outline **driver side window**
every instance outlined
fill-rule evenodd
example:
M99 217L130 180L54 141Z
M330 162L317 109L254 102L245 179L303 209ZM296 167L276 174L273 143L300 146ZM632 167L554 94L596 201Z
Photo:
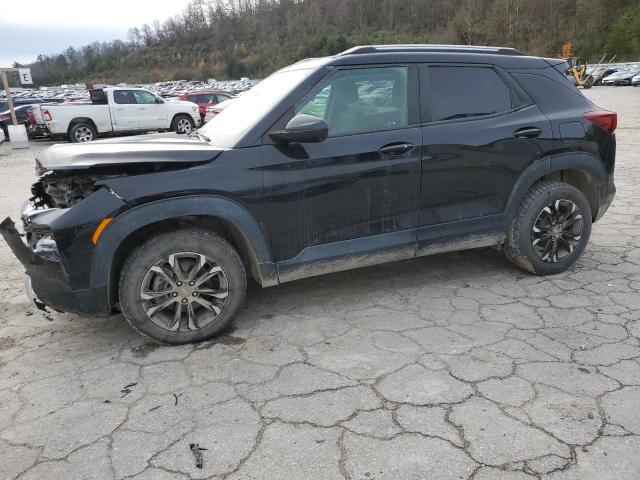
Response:
M134 90L133 93L137 104L156 104L157 99L154 95L148 92L139 90Z
M407 89L407 67L379 67L375 68L359 68L340 70L296 105L295 113L312 115L323 119L329 124L329 137L342 136L403 128L408 126Z

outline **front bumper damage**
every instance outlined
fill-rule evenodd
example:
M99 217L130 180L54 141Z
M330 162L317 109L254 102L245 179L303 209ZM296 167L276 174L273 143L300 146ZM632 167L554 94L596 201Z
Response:
M94 316L107 316L112 313L107 277L91 280L94 247L91 237L100 221L108 216L115 216L128 206L108 189L100 188L81 202L69 208L49 208L38 206L37 200L32 199L23 206L21 217L24 234L19 233L13 220L9 216L0 223L0 234L15 256L23 264L27 277L27 295L39 312L51 315L51 310Z
M11 218L7 217L0 224L0 233L16 257L24 266L26 275L25 284L27 296L39 312L49 319L53 316L52 311L82 314L99 314L108 310L106 288L73 289L70 285L62 261L53 259L35 252L23 241L20 234Z
M24 283L25 289L25 293L27 297L30 301L36 312L38 312L45 318L50 321L54 320L54 313L62 313L49 308L44 302L37 297L37 295L33 290L31 278L29 275L25 274L25 279Z

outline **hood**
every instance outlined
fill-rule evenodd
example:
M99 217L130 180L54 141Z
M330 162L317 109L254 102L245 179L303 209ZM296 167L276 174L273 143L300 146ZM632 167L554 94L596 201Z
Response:
M196 106L199 104L189 101L188 101L177 99L166 99L168 103L181 105L190 106Z
M115 166L129 164L160 163L177 163L182 162L191 163L206 162L214 159L222 152L221 148L213 146L196 138L172 133L157 134L115 138L85 143L74 143L53 145L36 156L37 171L62 170L74 170L85 169L97 166Z
M638 74L638 72L634 71L628 71L630 72L625 72L618 77L620 78L624 78L624 79L628 78L632 78Z

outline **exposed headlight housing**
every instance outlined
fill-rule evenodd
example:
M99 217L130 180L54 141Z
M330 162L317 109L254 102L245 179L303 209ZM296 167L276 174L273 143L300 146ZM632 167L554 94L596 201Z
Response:
M51 235L43 235L38 238L35 242L34 249L33 248L34 253L42 257L47 258L53 260L59 260L59 252L56 243L54 239Z

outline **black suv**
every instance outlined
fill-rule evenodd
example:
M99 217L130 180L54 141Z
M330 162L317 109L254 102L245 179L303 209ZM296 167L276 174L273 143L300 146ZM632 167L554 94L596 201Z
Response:
M330 58L304 60L277 72L237 99L220 115L190 136L163 134L101 141L79 145L55 145L39 155L35 163L40 176L23 211L24 241L9 218L0 225L3 236L27 270L29 290L40 307L91 315L108 315L120 309L135 330L161 341L176 344L208 339L229 325L244 301L248 276L265 287L306 277L446 251L502 245L509 260L531 273L552 274L564 271L578 259L587 244L593 222L602 216L613 200L616 114L597 109L564 77L565 61L532 57L502 47L414 46L360 46Z

